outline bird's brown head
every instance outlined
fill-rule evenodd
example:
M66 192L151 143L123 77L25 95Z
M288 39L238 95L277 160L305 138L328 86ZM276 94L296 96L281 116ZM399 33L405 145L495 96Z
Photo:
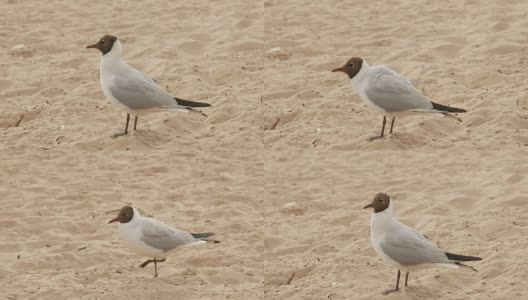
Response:
M117 40L117 37L112 35L104 35L97 43L90 45L89 45L85 48L93 48L97 49L101 51L102 55L104 55L111 51L114 44Z
M133 217L134 213L134 210L132 206L124 206L119 212L117 217L109 221L109 223L118 222L118 221L121 223L127 223L131 221Z
M347 74L350 79L356 76L359 72L360 71L363 64L363 59L358 57L352 57L341 67L333 69L332 72L342 72L346 74Z
M390 196L384 193L379 193L373 198L372 202L365 206L364 205L364 209L371 208L373 208L375 213L381 212L385 210L389 207L390 203Z

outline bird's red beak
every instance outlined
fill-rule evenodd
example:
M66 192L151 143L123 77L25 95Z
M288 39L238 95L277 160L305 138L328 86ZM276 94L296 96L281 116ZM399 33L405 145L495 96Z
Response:
M369 203L369 204L363 207L363 209L372 208L373 207L373 203Z
M344 72L344 71L343 67L340 67L333 69L332 72Z
M86 46L86 48L98 48L97 45L98 44L94 44Z
M119 221L119 218L117 217L113 219L108 222L108 224Z

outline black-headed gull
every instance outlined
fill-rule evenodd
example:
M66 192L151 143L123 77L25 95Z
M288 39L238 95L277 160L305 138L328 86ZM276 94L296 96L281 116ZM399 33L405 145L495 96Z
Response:
M181 246L188 245L198 245L205 244L208 237L214 236L214 233L190 233L173 228L166 224L150 218L142 217L134 207L130 206L124 206L119 212L118 216L108 222L110 223L119 222L119 234L132 251L140 255L152 258L139 265L142 268L153 262L155 269L154 277L158 277L157 268L157 263L165 261L169 252Z
M378 193L373 199L371 203L363 208L373 208L371 220L371 242L376 253L387 263L398 268L396 287L394 291L399 290L400 270L406 272L405 285L407 287L409 272L425 268L444 267L452 268L465 267L475 269L462 263L466 261L477 261L482 259L480 257L459 255L447 252L441 249L426 239L424 236L413 229L399 222L394 218L392 213L393 207L390 197L384 193Z
M429 98L418 91L408 79L386 66L369 66L367 62L361 58L357 57L352 57L341 67L332 70L332 72L343 72L349 77L352 87L362 100L368 104L380 110L383 114L383 123L380 138L384 136L386 117L392 117L390 133L392 133L396 116L403 116L411 114L423 113L449 115L449 113L461 113L468 112L464 109L446 106L433 102Z
M100 50L102 54L100 66L100 80L102 89L105 96L114 104L120 107L127 112L125 129L123 134L127 134L131 114L135 115L134 126L135 131L137 127L137 122L139 114L171 110L184 112L191 111L198 112L205 116L203 113L194 109L196 107L207 107L212 106L207 103L184 100L173 96L162 88L158 86L156 82L138 70L128 65L122 58L122 47L118 38L112 35L105 35L96 43L86 47Z

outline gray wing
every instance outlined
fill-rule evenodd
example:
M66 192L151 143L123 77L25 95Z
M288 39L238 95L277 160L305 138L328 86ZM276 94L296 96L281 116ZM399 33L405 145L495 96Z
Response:
M152 83L153 84L157 85L158 84L157 81L149 77L145 74L138 70L136 70L144 79Z
M152 247L163 250L164 252L172 250L180 246L194 242L199 241L190 234L184 231L175 229L163 223L150 219L146 219L142 225L141 238L146 244Z
M380 243L381 248L389 257L402 265L407 266L429 263L447 263L449 260L443 251L420 234L404 227L399 227L398 230L388 232Z
M109 86L109 90L113 97L127 107L133 110L139 110L156 108L161 107L180 107L174 99L174 97L160 87L151 79L142 73L136 70L131 68L128 72L124 72L117 77L116 75Z
M430 100L416 89L408 79L385 66L379 66L371 68L371 73L365 89L365 93L372 102L383 109L388 112L400 112L414 110L432 109L433 106Z

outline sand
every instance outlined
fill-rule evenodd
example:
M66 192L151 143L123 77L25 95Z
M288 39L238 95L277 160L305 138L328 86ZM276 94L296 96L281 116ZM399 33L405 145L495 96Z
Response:
M0 2L0 202L0 299L23 299L522 299L528 292L523 280L528 275L526 182L528 133L528 111L526 58L528 54L528 4L524 1L449 1L424 3L416 0L388 1L151 1L39 1L5 0ZM483 261L471 264L480 271L434 269L411 273L410 286L386 297L383 292L393 287L397 271L383 263L371 248L369 232L370 212L361 208L380 190L393 195L396 216L450 252L483 257ZM105 99L99 84L99 52L84 48L109 32L121 38L124 59L180 98L211 103L204 117L197 114L159 113L140 116L139 130L118 139L112 136L124 129L125 113ZM364 104L352 90L344 74L329 72L352 56L362 56L372 65L386 64L409 78L422 92L438 103L468 109L461 122L447 118L414 116L396 120L396 132L383 139L368 141L380 131L382 115ZM107 224L116 209L131 203L148 216L188 231L214 231L221 243L176 251L159 267L160 278L152 278L152 268L137 268L145 259L130 252L118 238L116 226Z
M4 24L1 28L0 85L2 96L0 126L2 130L1 144L17 148L68 148L85 150L98 149L167 149L182 148L208 149L212 147L228 147L235 145L245 148L262 147L262 134L260 127L258 110L262 93L262 68L254 58L263 57L262 6L233 1L217 5L208 5L208 1L168 2L158 4L154 1L83 1L79 2L63 1L40 2L15 0L14 5L2 0L1 7L4 12ZM211 103L213 107L203 111L210 117L204 118L197 114L157 113L140 117L139 130L127 139L112 138L114 133L124 131L125 113L105 99L99 84L99 51L84 48L94 43L105 33L112 33L122 40L124 59L131 65L143 71L180 98Z
M526 217L528 210L525 199L528 183L524 175L528 170L528 164L518 161L525 152L460 152L455 156L446 151L434 151L420 156L416 152L386 151L367 152L353 151L324 151L312 152L280 151L271 155L271 167L267 168L266 199L268 204L265 216L268 226L265 242L265 288L267 299L520 299L528 295L528 289L524 284L524 278L528 276L527 227ZM397 270L383 263L371 247L369 226L371 212L363 209L377 192L385 192L392 196L395 205L394 212L400 221L418 230L439 246L451 252L483 257L483 261L471 263L479 272L463 269L433 269L410 273L410 285L401 292L384 296L382 292L394 288ZM293 273L293 279L287 284Z
M263 294L263 232L260 209L262 202L262 165L251 156L244 154L233 156L218 155L214 157L187 152L163 152L167 157L163 160L147 151L129 152L86 152L82 155L60 151L11 153L17 160L3 161L1 165L2 249L0 259L0 298L8 299L249 299L256 293ZM107 224L117 212L109 212L128 204L136 206L146 215L190 232L214 232L221 243L177 250L168 257L166 262L159 265L159 278L153 278L153 265L142 270L138 267L145 259L130 252L119 239L116 224ZM28 164L28 160L39 163Z
M265 123L270 126L280 119L274 130L265 131L265 146L270 149L308 148L313 147L329 149L427 149L450 148L472 150L524 149L528 142L528 124L526 83L528 79L526 68L528 21L525 16L528 5L525 1L460 1L456 0L436 2L412 1L357 1L270 1L265 4L265 20L266 76L264 102L266 113ZM353 91L344 73L330 73L332 69L341 66L352 56L362 57L372 65L387 65L409 78L417 88L438 103L467 109L469 113L460 115L462 123L447 118L411 117L396 121L396 133L384 140L369 143L368 138L380 134L382 117L377 111L365 105Z

